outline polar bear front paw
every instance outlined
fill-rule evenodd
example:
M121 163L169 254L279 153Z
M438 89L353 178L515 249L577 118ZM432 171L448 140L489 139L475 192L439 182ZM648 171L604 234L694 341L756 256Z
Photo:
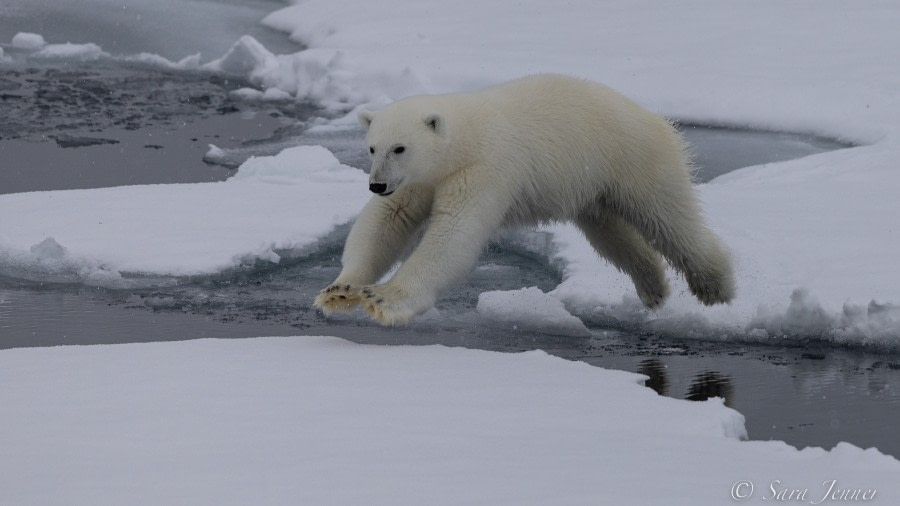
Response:
M392 289L383 286L364 286L360 291L362 298L362 304L370 316L380 324L388 326L398 326L407 324L416 315L424 311L413 299L403 294L400 290Z
M341 311L346 312L352 311L355 307L361 303L362 299L360 288L349 284L332 284L321 291L314 301L314 306L320 309L327 315L332 313Z

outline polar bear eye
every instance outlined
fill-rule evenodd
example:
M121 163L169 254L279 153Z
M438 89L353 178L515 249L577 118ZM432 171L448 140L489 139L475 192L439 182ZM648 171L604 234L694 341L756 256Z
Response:
M370 154L374 154L375 150L374 147L370 147L369 150Z
M405 147L403 146L398 146L392 151L396 154L400 154L404 152L405 151Z

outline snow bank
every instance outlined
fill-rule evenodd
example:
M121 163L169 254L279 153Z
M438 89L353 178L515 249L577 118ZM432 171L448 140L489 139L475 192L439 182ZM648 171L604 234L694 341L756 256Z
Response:
M725 505L737 480L755 482L759 501L775 479L791 488L808 488L819 498L823 481L837 479L840 487L874 489L880 502L900 497L900 463L877 452L842 443L830 451L812 449L798 450L779 442L744 442L743 417L717 399L697 403L662 397L641 386L642 376L597 368L535 352L507 354L443 347L397 347L356 345L334 338L297 337L5 350L0 352L0 401L5 413L0 439L0 488L10 504L121 504L135 501L158 504L594 504L614 495L616 504Z
M272 13L262 21L316 51L340 51L341 82L352 84L375 80L366 89L373 93L397 91L379 81L415 74L424 93L458 91L538 72L563 72L602 81L664 114L696 120L823 133L827 135L877 140L900 106L890 100L897 71L887 48L900 44L896 28L900 9L893 3L877 2L862 7L837 0L820 1L813 13L806 4L772 0L739 6L708 0L669 3L656 0L604 2L573 0L563 8L553 4L531 3L512 8L504 0L421 1L412 6L401 0L374 3L351 0L308 0ZM822 33L841 35L821 38Z
M27 32L19 32L12 38L11 42L12 46L19 49L32 50L38 50L42 48L46 45L45 39L39 34Z
M349 70L344 62L342 52L329 49L310 49L290 55L274 55L252 37L243 35L223 57L203 65L202 69L241 76L266 89L276 89L298 100L308 100L316 102L332 113L346 112L356 106L376 99L390 90L391 94L402 96L422 89L416 78L407 72L402 72L396 77L387 78L383 75L371 75L361 76ZM287 98L284 94L276 96L279 99Z
M118 56L114 57L102 49L100 45L93 43L76 44L70 43L48 44L43 36L36 33L20 32L14 36L11 42L12 47L24 52L26 57L47 60L59 60L81 62L110 58L128 62L135 62L171 70L196 70L200 68L200 53L187 56L177 61L173 61L157 54L144 52L131 55ZM0 50L0 61L5 61L1 49ZM11 57L5 59L11 61Z
M221 183L158 185L0 195L0 274L44 281L84 282L106 286L127 285L130 281L120 276L122 272L162 275L186 275L216 272L260 260L277 262L282 254L295 254L355 217L368 197L367 176L361 171L341 164L325 148L305 146L287 149L275 156L249 159L232 179Z
M177 61L173 61L156 54L143 52L135 55L125 56L123 60L131 62L136 62L163 68L173 70L194 70L200 68L200 53L187 56Z
M104 51L97 44L91 43L82 44L65 43L61 44L49 44L44 46L39 50L30 56L45 59L55 59L85 61L95 60L111 56Z
M590 332L581 320L570 314L559 300L546 294L536 287L531 287L515 291L498 291L481 293L478 298L477 309L482 321L490 325L521 330L537 331L548 334L565 335L580 337L591 336Z
M76 44L72 43L60 43L48 44L42 34L21 32L12 38L11 47L22 51L27 58L81 62L103 59L111 59L135 63L139 63L169 70L196 70L201 69L201 54L197 53L189 55L175 62L156 53L142 52L136 54L118 55L114 56L103 50L99 44L93 43ZM286 93L274 87L273 92L282 97ZM0 53L0 61L4 61L2 53Z
M229 181L237 183L244 181L258 181L276 184L300 184L304 186L318 184L344 184L348 186L367 181L367 176L360 170L342 165L328 149L320 146L299 146L287 149L275 156L252 157L240 166L239 170ZM367 192L355 192L355 196L363 195L370 196ZM319 200L319 207L324 210L327 206ZM297 165L296 160L301 159L303 164Z

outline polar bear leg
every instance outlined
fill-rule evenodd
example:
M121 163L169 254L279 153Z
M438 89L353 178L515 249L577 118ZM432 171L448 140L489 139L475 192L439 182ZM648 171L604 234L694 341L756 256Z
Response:
M608 260L618 269L631 277L640 298L646 307L653 309L661 305L669 294L669 289L664 266L660 256L635 229L619 216L610 212L600 216L582 216L577 219L576 223L598 254Z
M502 197L475 177L456 174L441 185L439 193L435 195L430 221L420 243L391 279L384 284L362 287L363 305L372 318L384 325L403 325L415 316L431 308L439 295L473 269L491 234L498 228L506 210L502 203Z
M620 210L623 217L642 234L649 244L656 249L679 271L684 275L691 291L703 304L710 305L729 302L734 297L734 285L731 261L728 251L706 224L701 214L699 203L687 177L682 181L671 181L659 186L659 190L649 197L641 192L638 187L630 188L624 185L619 188L614 202L609 202L610 207Z
M426 220L431 207L431 191L410 184L387 197L375 196L364 208L351 229L346 242L342 259L343 270L333 283L321 291L313 303L327 314L338 311L350 311L362 301L360 286L374 283L390 269L407 247L413 234Z

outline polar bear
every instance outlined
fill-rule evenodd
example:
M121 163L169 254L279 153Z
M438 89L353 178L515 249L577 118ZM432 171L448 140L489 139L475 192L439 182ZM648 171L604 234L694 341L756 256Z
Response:
M362 305L372 318L385 325L401 325L432 307L441 293L472 271L483 248L499 228L569 220L581 229L596 252L632 278L640 300L650 309L661 305L669 293L663 258L684 275L693 294L704 304L727 303L735 294L730 255L704 221L691 180L689 161L683 140L670 122L649 112L604 85L561 75L534 75L472 93L410 97L394 103L377 112L361 111L359 121L367 131L366 142L372 161L369 188L377 195L365 206L346 240L340 275L316 297L314 304L328 314ZM390 280L376 284L411 246L415 247Z

